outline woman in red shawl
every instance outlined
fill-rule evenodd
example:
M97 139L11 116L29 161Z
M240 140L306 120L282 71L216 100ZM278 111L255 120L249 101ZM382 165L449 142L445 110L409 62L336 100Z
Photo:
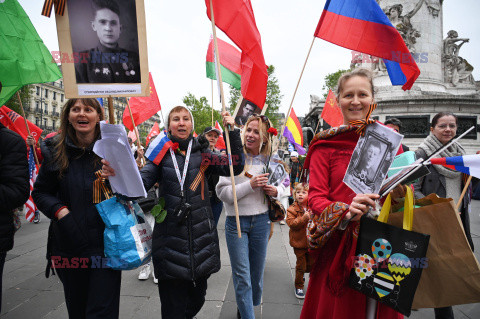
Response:
M310 146L304 167L310 169L310 180L309 205L315 215L309 226L309 244L318 248L312 251L316 261L310 275L308 288L300 319L319 318L326 319L330 318L367 319L373 318L384 319L404 318L402 315L382 304L373 302L364 295L348 287L348 277L352 267L358 234L360 217L369 211L369 207L374 208L378 194L356 194L342 181L360 134L356 132L358 121L366 119L371 112L370 106L374 100L374 89L370 70L358 69L342 75L338 82L337 97L344 119L344 125L321 132L315 137ZM354 126L351 121L357 121Z

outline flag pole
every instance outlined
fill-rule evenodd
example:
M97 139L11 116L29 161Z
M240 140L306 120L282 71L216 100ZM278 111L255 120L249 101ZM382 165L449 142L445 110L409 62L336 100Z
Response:
M470 175L467 180L464 187L460 197L456 205L457 212L460 207L466 192L470 184L472 179L472 175Z
M109 118L110 124L115 124L114 111L113 104L113 100L112 96L108 96L108 106Z
M25 114L22 101L21 100L20 95L18 89L17 92L17 97L19 101L20 105L21 112L24 119L26 128L29 136L31 135L31 134ZM36 153L35 146L30 146L33 147L33 152L36 164L39 166L39 161Z
M316 135L320 122L320 118L322 117L319 117L316 128L314 133L314 137Z
M211 80L211 85L212 101L212 125L211 125L213 128L214 124L214 97L213 80L212 78Z
M218 47L216 32L215 20L214 18L213 1L209 0L210 2L211 15L211 19L215 49L216 68L217 70L218 76L217 80L219 84L220 88L220 92L222 105L222 112L225 112L226 110L224 95L222 78L220 66L220 61ZM231 151L229 135L229 127L226 127L225 133L227 150L228 155L229 159L229 165L232 187L234 203L236 222L238 238L241 238L241 230L239 216L237 199L233 169L231 155ZM213 102L212 105L213 108Z
M132 122L134 131L137 139L137 145L138 149L141 149L141 146L138 131L134 121L133 115L129 104L129 100L130 99L126 98L128 110L129 110L130 117ZM146 165L145 164L144 160L143 155L140 155L141 160L141 164L144 165Z
M292 99L290 104L289 109L286 115L285 119L285 123L282 124L281 134L279 136L277 140L278 144L280 141L280 140L283 136L284 131L286 124L287 121L292 108L295 96L301 80L305 68L310 54L312 48L316 37L314 36L311 44L306 58L304 64L299 78L295 89L293 94Z

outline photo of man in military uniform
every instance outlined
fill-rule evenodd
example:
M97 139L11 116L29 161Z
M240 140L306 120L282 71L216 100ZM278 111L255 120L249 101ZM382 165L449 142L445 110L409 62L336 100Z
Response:
M116 0L92 0L93 19L90 23L91 28L98 38L98 42L96 46L88 50L80 52L81 55L86 53L88 54L87 63L82 59L79 63L75 63L75 71L77 83L141 83L139 57L138 52L134 52L126 49L119 46L119 40L122 33L122 24L120 20L120 7ZM136 16L133 20L135 23L134 30L136 30ZM75 48L73 36L72 37L72 43Z

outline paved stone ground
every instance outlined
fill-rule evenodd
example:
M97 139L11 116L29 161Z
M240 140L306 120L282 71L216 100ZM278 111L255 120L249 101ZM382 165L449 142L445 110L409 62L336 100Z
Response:
M8 253L3 278L3 311L0 318L46 318L50 319L67 318L62 286L56 276L45 279L44 272L46 263L45 257L48 222L44 217L40 224L24 224L16 235L14 249ZM295 256L288 242L288 227L276 224L274 234L269 244L265 274L265 284L262 304L255 309L257 318L291 319L299 317L303 302L294 297L293 284ZM229 259L224 236L224 216L219 223L222 269L210 278L205 305L196 318L200 319L209 318L236 319L236 306ZM120 310L121 318L160 318L160 303L157 287L151 280L141 282L137 278L138 270L123 272ZM472 212L472 232L477 250L476 257L480 258L480 201L474 201ZM480 318L480 304L470 304L454 307L455 319ZM423 309L415 312L409 317L415 319L434 318L433 309Z

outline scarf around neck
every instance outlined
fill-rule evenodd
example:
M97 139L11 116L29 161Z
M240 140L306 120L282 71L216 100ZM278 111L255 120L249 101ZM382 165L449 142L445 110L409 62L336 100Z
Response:
M431 132L419 146L420 149L424 150L428 157L432 154L438 149L442 147L443 145ZM466 154L465 150L460 144L456 142L448 148L435 157L437 158L444 157L462 156ZM456 178L460 176L462 172L455 171L449 168L439 165L435 165L435 169L442 175L448 178Z

